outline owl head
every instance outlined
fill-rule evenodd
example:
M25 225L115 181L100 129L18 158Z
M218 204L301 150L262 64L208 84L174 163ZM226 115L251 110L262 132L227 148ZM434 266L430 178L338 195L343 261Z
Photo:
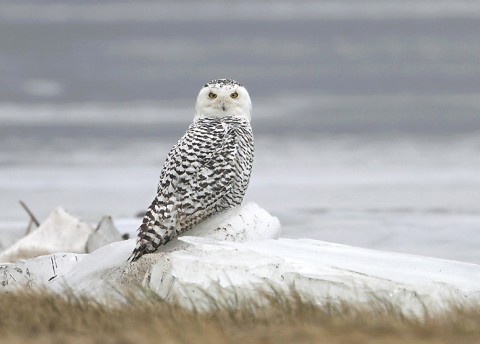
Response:
M216 79L205 84L198 94L196 105L196 118L205 117L215 117L234 116L244 118L250 121L252 104L248 93L244 86L233 80L227 79Z

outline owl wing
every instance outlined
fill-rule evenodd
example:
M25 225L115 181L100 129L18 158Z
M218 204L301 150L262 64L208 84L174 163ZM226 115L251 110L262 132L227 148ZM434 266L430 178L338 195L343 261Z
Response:
M221 200L230 190L235 172L234 168L237 151L237 144L235 128L214 119L200 119L193 123L184 135L172 149L168 155L161 173L156 197L146 212L140 227L136 247L129 260L134 261L144 254L154 252L160 245L164 244L214 213Z

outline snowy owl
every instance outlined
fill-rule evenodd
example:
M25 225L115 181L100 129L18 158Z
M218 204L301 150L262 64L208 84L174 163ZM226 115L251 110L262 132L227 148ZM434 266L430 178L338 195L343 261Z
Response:
M247 89L237 82L229 79L217 79L209 82L199 91L195 108L196 114L192 123L184 135L171 150L161 172L156 196L146 212L139 228L136 246L129 259L133 262L145 254L154 252L161 246L212 215L241 204L249 182L253 160L253 136L250 122L252 105Z

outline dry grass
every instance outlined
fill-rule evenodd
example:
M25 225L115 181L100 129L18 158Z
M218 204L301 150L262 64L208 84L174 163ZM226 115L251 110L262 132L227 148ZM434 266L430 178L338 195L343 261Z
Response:
M126 305L106 306L87 299L63 298L49 294L24 292L12 294L1 294L0 299L0 343L139 343L370 343L480 343L480 309L452 309L444 314L422 320L405 318L392 307L379 301L367 309L350 305L327 305L319 307L302 301L298 298L289 299L281 295L269 296L267 305L246 304L239 310L217 304L216 310L206 313L199 313L168 304L152 295L142 301L133 297Z

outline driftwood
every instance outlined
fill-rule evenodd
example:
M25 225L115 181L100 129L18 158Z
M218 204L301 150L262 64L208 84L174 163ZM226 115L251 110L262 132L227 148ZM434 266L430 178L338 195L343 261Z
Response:
M27 213L29 216L30 220L25 233L24 236L28 235L31 231L32 226L34 225L37 227L41 226L40 225L40 223L32 212L24 202L20 200L19 202L22 207Z

